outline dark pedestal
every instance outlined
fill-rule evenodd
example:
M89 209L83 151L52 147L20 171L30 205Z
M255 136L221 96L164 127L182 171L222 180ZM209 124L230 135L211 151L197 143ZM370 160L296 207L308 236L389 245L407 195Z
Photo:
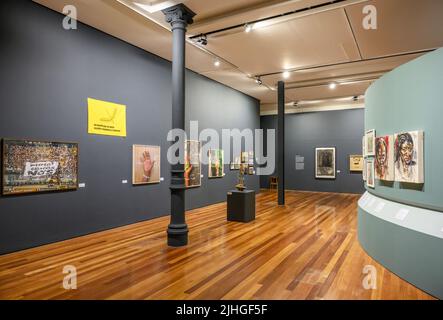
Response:
M227 220L230 221L245 222L249 222L255 220L255 190L246 190L242 191L234 190L230 190L227 195Z

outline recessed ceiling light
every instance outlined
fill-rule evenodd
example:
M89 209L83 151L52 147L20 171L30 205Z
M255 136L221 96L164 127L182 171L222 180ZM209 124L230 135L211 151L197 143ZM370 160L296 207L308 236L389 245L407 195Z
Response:
M283 74L282 73L284 79L288 79L290 76L290 72L288 71L284 71Z
M252 26L248 24L245 24L245 32L248 33L252 30Z
M220 62L217 58L214 62L214 66L217 67L221 66L220 65Z
M334 82L329 84L329 88L332 90L336 88L337 84Z

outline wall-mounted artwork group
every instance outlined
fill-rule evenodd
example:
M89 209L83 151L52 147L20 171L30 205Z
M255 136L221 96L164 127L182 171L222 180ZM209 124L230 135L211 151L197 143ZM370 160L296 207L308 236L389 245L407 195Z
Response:
M376 183L369 179L369 173L376 179L383 181L394 181L420 184L424 183L423 140L423 131L415 131L396 133L398 134L375 137L375 130L368 130L364 138L364 150L366 158L366 176L367 186L374 188Z
M336 151L335 147L324 147L320 148L315 148L315 177L321 179L335 179L336 175L335 176L336 169L335 171L336 163Z
M2 147L3 154L2 173L2 195L9 195L78 189L78 157L79 149L77 143L63 142L51 142L28 140L20 140L4 139Z

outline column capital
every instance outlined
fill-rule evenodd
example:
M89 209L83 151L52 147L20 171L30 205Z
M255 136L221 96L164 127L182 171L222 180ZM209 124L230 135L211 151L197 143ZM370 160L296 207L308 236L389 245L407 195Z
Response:
M175 23L180 23L185 24L185 28L188 25L193 23L193 18L196 14L186 6L182 3L162 10L166 18L166 22L170 23L173 27Z

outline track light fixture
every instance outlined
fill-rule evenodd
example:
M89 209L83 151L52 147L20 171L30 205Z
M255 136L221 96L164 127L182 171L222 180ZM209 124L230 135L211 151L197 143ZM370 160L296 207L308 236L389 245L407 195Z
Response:
M221 66L220 65L220 62L217 58L214 62L214 66L217 67Z
M284 79L288 79L290 76L290 72L288 71L284 71L282 75Z
M332 90L336 88L337 86L338 85L334 82L333 82L329 84L329 88Z
M201 35L197 38L197 43L201 45L206 46L208 42L207 40L207 36L203 34Z
M293 107L297 107L298 105L298 101L293 101L292 105L293 103Z
M256 77L255 80L256 83L260 85L262 85L263 82L262 81L260 77Z
M245 27L245 32L248 33L252 30L252 26L249 24L245 24L244 29Z

